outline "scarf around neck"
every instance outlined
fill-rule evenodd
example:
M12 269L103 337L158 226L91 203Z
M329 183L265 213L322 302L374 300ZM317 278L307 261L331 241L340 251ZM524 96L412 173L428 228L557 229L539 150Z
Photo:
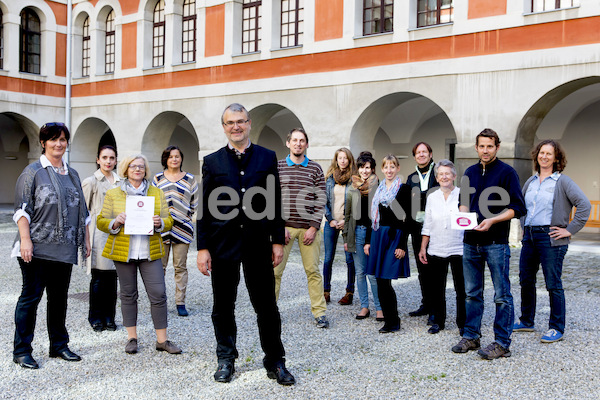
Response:
M345 185L347 184L351 177L351 172L350 168L346 168L345 170L337 169L333 172L333 176L336 184Z
M143 179L142 183L141 184L138 188L133 187L133 186L129 181L128 179L123 179L122 183L121 184L121 188L127 195L140 196L145 196L147 195L148 183L146 179Z
M396 196L402 184L401 179L397 176L388 190L385 179L380 183L376 191L372 201L371 214L372 226L373 230L378 230L380 221L379 204L383 205L385 207L389 207Z
M371 174L365 181L360 175L352 175L352 186L360 192L361 196L366 196L371 190L377 186L377 177L375 174Z
M435 164L432 159L429 164L425 167L423 168L419 168L418 165L416 166L417 174L419 178L420 182L420 188L422 192L427 191L429 188L429 182L430 176L435 165Z

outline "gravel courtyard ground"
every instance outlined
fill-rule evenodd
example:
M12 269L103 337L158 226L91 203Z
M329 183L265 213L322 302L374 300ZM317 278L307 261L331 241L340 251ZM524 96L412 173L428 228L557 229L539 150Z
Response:
M240 284L237 307L239 357L233 382L227 384L215 383L212 376L216 367L214 334L210 317L212 304L210 280L199 273L195 266L195 250L191 249L188 261L190 272L187 305L191 315L186 318L178 317L175 309L173 271L171 265L166 276L169 301L169 338L185 350L180 356L154 351L154 337L147 298L140 280L139 354L129 355L124 352L126 334L117 309L117 332L94 333L87 322L89 278L79 266L74 267L70 290L67 323L71 339L70 348L83 357L83 362L73 363L49 358L44 298L39 307L33 355L42 367L38 371L25 370L12 363L12 343L14 332L14 309L21 287L20 271L16 260L8 257L17 228L7 215L0 215L0 254L5 261L0 270L0 363L0 398L23 399L263 399L267 398L316 399L430 398L491 399L600 399L600 275L600 254L570 251L566 256L564 277L567 303L567 326L564 341L553 344L543 344L538 340L547 328L549 309L541 272L538 277L538 309L535 333L513 333L512 357L493 361L482 361L474 352L458 355L449 350L460 339L454 320L455 308L451 278L448 282L448 319L446 330L436 335L426 334L425 317L411 318L406 314L419 305L420 295L414 267L412 277L394 282L402 321L402 330L397 334L382 335L377 332L381 325L373 317L359 322L353 318L360 308L356 299L352 306L341 306L334 302L344 294L345 268L340 248L334 266L332 301L327 314L331 322L331 329L323 330L315 328L310 310L305 277L297 250L293 251L284 275L279 303L283 324L283 339L287 354L287 366L297 379L295 387L282 387L266 377L254 314L244 284ZM482 345L493 341L493 289L487 273ZM517 313L520 305L517 267L519 249L513 249L511 280Z

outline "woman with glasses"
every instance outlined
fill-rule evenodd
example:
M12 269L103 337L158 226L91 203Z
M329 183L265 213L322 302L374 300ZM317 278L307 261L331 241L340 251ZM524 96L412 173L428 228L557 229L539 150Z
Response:
M154 175L153 185L163 190L174 224L170 231L161 233L165 250L165 255L162 260L163 267L166 273L170 251L173 253L173 265L175 276L175 300L178 316L189 316L185 304L186 291L188 282L187 257L190 243L193 238L194 228L192 222L192 217L198 205L198 185L194 176L182 170L184 155L180 148L176 146L169 146L162 152L161 161L164 171Z
M67 296L73 264L77 263L79 249L81 256L80 261L89 256L90 248L87 226L88 214L78 174L63 159L70 137L68 128L63 123L48 123L41 127L39 135L42 152L40 159L26 167L17 180L14 220L18 226L18 233L11 256L18 258L23 278L22 290L16 306L13 361L24 368L37 369L39 365L32 356L32 343L34 336L37 308L45 289L47 296L47 324L50 343L50 356L68 361L81 361L80 357L68 348L69 337L66 327Z
M93 330L99 332L104 330L115 331L117 327L115 323L115 314L117 295L117 275L113 261L102 256L103 249L109 235L96 228L96 218L100 213L106 192L119 184L120 178L114 171L117 160L117 153L115 147L108 145L99 147L96 163L98 168L96 172L82 182L82 187L88 209L90 213L91 220L89 228L92 246L92 254L86 261L88 274L91 273L88 320Z
M351 187L352 181L351 177L357 170L354 158L349 149L345 148L340 148L335 153L330 166L326 174L326 197L325 214L326 222L324 228L324 247L325 253L323 269L324 285L324 294L326 302L330 302L332 267L338 238L340 233L344 229L346 206L346 198L348 190ZM337 302L341 305L351 305L353 301L354 288L355 284L355 268L352 253L345 251L345 255L347 267L347 279L346 294Z
M431 283L431 298L432 326L427 330L431 334L437 334L441 330L445 329L446 311L446 300L445 296L448 268L450 264L456 295L456 306L457 310L456 323L462 337L466 318L466 296L462 262L464 231L451 229L451 214L458 211L460 189L454 186L457 173L454 165L450 160L442 159L435 166L433 172L440 189L433 192L427 198L420 251L418 255L421 262L425 267Z
M118 187L107 191L101 213L97 218L98 228L109 235L102 255L114 261L119 279L121 304L123 323L127 330L128 338L125 348L126 353L133 354L138 352L137 320L138 306L137 271L140 271L150 303L151 314L156 334L156 350L176 354L181 353L181 349L167 339L167 300L163 269L161 260L165 253L160 233L170 230L173 224L173 220L169 213L164 194L161 190L148 183L149 168L147 158L142 154L126 157L119 165L119 174L125 178ZM136 195L139 203L143 204L143 196L153 197L152 231L148 234L125 234L125 226L127 222L126 199Z

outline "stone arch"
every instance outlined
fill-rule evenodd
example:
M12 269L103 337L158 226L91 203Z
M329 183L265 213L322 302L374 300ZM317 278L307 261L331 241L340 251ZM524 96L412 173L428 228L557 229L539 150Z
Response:
M361 114L353 126L350 135L350 148L355 156L366 150L372 152L375 159L379 160L388 153L395 154L400 159L402 175L407 176L414 168L414 161L412 157L412 146L419 141L425 141L433 147L434 159L450 158L454 160L454 147L456 143L456 132L446 112L437 104L427 97L413 92L397 92L381 97L370 104Z
M304 126L294 112L282 105L270 103L256 107L249 112L252 123L252 128L250 134L251 141L276 152L278 159L284 158L289 152L285 144L287 135L291 129ZM310 146L308 151L310 153Z
M41 28L42 32L46 30L56 31L56 18L54 13L50 7L47 3L41 0L27 0L19 2L18 7L15 13L16 15L20 15L25 8L29 8L35 11L40 19Z
M10 112L0 113L0 170L2 170L5 184L0 192L0 203L13 203L15 194L14 189L16 181L24 168L30 163L38 159L41 153L41 146L39 142L39 127L33 122L24 116Z
M121 2L117 0L99 0L95 7L97 11L96 20L104 18L105 19L108 14L108 11L105 11L109 8L114 10L115 14L116 22L120 24L120 18L122 15Z
M77 170L82 179L92 174L96 169L97 150L103 145L108 144L115 146L118 150L114 136L111 129L106 122L98 118L91 117L84 120L74 131L71 143L69 156L71 165Z
M179 112L171 111L167 111L159 114L149 124L144 133L141 150L144 155L148 157L152 175L163 170L161 163L161 155L165 148L170 145L175 145L181 148L184 154L183 169L188 172L195 175L200 175L200 164L198 158L199 145L197 135L195 129L188 118Z
M517 134L516 156L523 160L523 175L530 176L532 169L530 152L535 144L544 139L555 139L561 144L567 155L568 162L565 173L574 179L588 197L592 200L600 200L600 161L597 156L598 140L597 128L600 124L600 76L591 76L570 81L551 89L533 104L519 123Z

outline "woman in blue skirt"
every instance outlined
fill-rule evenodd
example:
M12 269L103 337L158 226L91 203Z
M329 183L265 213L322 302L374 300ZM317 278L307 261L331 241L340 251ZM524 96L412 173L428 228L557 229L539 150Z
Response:
M366 273L374 275L377 280L379 298L384 317L384 325L378 332L387 333L398 331L400 327L400 319L398 314L396 294L390 281L400 277L405 278L410 276L409 262L407 251L407 242L408 232L405 222L410 216L410 187L403 184L398 175L400 169L398 159L392 154L385 156L382 162L382 171L385 177L378 187L373 198L371 209L372 230L368 230L364 251L369 257Z

